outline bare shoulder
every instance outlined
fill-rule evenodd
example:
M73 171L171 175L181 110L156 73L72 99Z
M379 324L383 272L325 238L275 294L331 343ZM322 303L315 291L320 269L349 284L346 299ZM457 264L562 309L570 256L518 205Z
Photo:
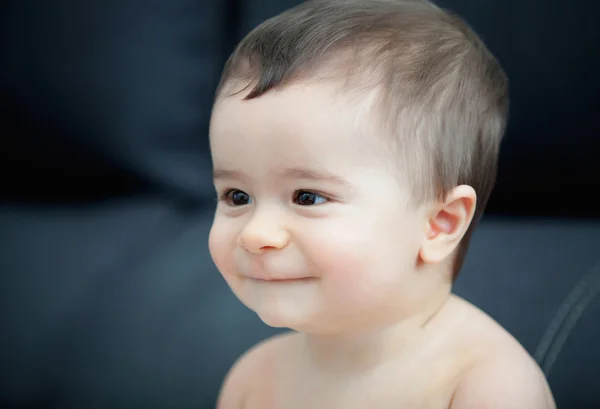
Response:
M284 347L295 334L291 333L286 333L271 337L257 344L242 355L234 364L228 373L222 385L217 404L217 409L236 409L244 407L248 391L251 389L260 391L262 387L259 383L261 379L270 378L270 373L272 372L278 350Z
M452 409L507 409L511 408L530 409L555 409L555 403L544 375L535 361L517 340L485 313L464 301L468 310L469 324L464 330L465 340L469 338L470 349L476 352L462 373L450 407Z
M539 368L525 357L508 354L502 354L497 357L477 364L466 372L462 378L452 400L451 409L507 409L511 408L532 409L555 409L555 405L547 383Z

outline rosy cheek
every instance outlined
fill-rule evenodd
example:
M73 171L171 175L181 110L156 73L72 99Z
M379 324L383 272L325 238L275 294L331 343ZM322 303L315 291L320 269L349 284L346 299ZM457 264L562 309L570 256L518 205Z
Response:
M231 235L223 225L216 223L211 229L209 236L209 251L213 260L213 261L223 276L231 274L232 253L231 248Z
M325 284L331 284L331 291L343 291L349 294L361 294L386 285L395 279L397 267L402 261L402 256L399 252L404 246L399 240L397 233L390 234L390 229L383 224L374 222L353 224L346 222L336 225L329 225L321 231L326 234L315 235L312 247L312 260L322 276Z
M216 265L220 247L220 240L217 228L214 224L211 228L209 235L208 245L210 254L212 258Z
M374 254L368 246L360 240L353 238L339 236L335 237L330 236L327 240L319 241L314 248L313 257L313 261L323 276L327 281L334 281L344 285L349 282L355 282L360 279L361 273L370 266L372 267L371 257Z

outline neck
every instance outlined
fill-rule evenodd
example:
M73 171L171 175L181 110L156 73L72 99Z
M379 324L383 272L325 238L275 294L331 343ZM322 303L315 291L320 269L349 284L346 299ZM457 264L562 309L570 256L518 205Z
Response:
M440 298L428 308L408 319L372 328L327 334L309 333L304 334L305 346L309 361L318 372L324 375L347 376L358 374L363 375L380 367L391 360L400 359L414 346L424 348L428 338L427 335L431 327L435 325L436 317L441 314L448 302L450 296L447 294Z

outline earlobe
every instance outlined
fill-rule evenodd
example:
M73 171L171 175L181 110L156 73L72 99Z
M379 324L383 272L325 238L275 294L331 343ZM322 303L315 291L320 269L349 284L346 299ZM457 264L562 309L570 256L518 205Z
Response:
M437 206L427 221L425 239L419 254L422 261L431 264L440 263L450 255L457 247L467 230L473 218L476 204L476 194L472 186L462 185L453 189L448 193L444 202Z

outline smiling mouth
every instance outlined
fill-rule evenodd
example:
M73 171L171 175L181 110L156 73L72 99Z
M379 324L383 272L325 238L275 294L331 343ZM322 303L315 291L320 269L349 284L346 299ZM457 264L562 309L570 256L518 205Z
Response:
M271 283L283 283L302 282L306 282L311 281L316 279L316 277L312 277L292 278L264 278L246 277L249 279L260 282Z

